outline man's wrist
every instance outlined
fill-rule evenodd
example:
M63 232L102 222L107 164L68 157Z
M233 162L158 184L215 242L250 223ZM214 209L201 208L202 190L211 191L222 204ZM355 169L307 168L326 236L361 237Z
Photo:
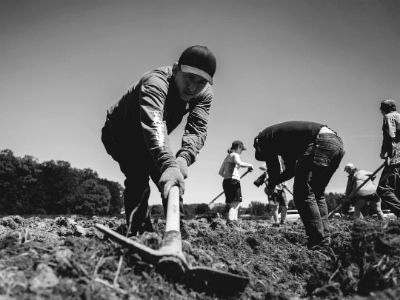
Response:
M187 152L181 151L183 152L179 152L177 155L177 159L180 158L186 160L187 166L190 166L191 164L191 160L190 156Z

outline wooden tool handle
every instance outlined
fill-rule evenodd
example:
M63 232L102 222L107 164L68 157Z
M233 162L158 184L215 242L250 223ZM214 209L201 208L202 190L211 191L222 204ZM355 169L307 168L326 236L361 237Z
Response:
M166 232L171 231L176 231L180 232L180 219L179 198L179 187L177 186L172 186L169 192L167 205L166 222L166 226L165 230Z

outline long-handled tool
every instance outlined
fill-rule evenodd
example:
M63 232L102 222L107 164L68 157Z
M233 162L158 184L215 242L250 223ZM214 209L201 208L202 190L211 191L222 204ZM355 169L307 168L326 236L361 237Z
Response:
M288 187L287 189L287 186L283 184L283 188L287 191L293 196L294 196L291 190L290 191Z
M94 226L108 237L125 247L139 254L144 260L155 265L157 270L169 279L182 282L194 289L200 291L228 295L242 291L250 280L246 277L223 271L201 266L193 267L188 263L183 253L180 232L179 190L178 187L172 187L169 193L167 209L166 224L165 232L161 248L157 250L152 249L142 244L132 240L120 234L101 224L97 224Z
M340 210L345 203L349 202L362 187L378 173L387 163L386 161L376 169L364 182L353 191L351 193L349 196L345 197L345 199L342 203L337 206L328 214L328 218L330 218L336 211Z
M209 206L214 202L221 196L224 194L224 191L223 191L215 197L209 202L208 206ZM241 179L249 173L252 172L253 169L249 168L245 173L242 173L244 174L240 176Z

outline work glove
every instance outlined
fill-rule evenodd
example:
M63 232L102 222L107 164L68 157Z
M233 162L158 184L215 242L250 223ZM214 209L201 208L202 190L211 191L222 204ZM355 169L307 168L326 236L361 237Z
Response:
M182 174L184 179L186 179L188 176L188 168L187 161L186 159L182 157L178 157L176 160L177 163L179 167L180 171Z
M248 167L248 171L250 172L254 170L253 166L249 166L251 167Z
M162 174L160 178L158 183L159 187L164 199L168 199L168 195L170 190L172 186L177 186L179 187L180 195L183 195L184 191L184 179L182 174L179 168L177 167L168 167Z

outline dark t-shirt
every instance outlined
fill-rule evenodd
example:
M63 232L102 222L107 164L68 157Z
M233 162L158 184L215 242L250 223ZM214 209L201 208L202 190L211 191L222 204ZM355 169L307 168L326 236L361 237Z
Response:
M270 177L269 187L272 187L276 184L289 179L293 176L292 172L296 161L305 151L310 143L314 142L321 128L325 126L325 125L319 123L304 121L289 121L270 126L264 129L256 138L261 149L261 154L256 150L256 160L264 160L267 164L269 179ZM281 156L287 169L279 176L280 172L278 156Z

